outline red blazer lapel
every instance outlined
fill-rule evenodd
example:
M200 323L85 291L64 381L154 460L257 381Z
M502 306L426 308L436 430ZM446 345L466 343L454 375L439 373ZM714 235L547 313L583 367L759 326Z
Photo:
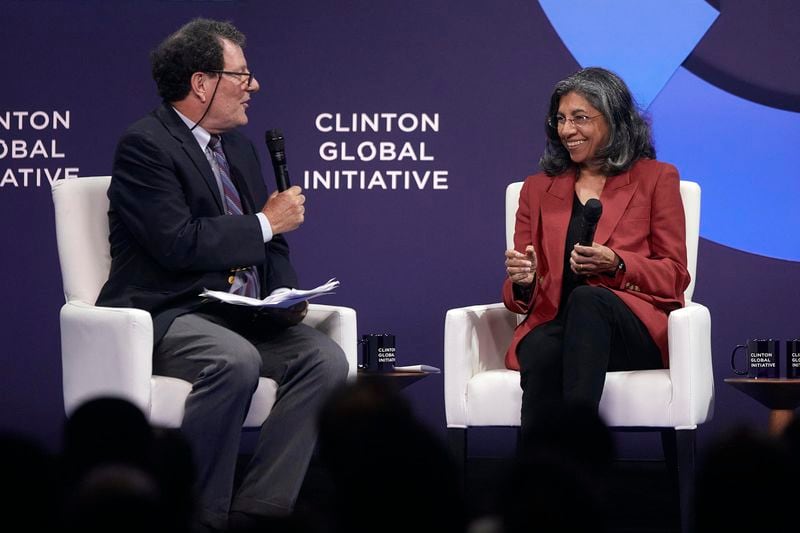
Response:
M572 209L575 188L575 173L567 173L554 178L550 186L541 196L541 210L542 244L544 256L555 263L549 266L550 275L554 278L555 286L560 286L560 281L563 269L562 261L565 253L566 236Z
M631 200L638 186L638 182L631 180L630 172L626 172L615 176L608 178L600 197L603 208L603 212L598 224L595 236L595 242L605 245L610 237Z

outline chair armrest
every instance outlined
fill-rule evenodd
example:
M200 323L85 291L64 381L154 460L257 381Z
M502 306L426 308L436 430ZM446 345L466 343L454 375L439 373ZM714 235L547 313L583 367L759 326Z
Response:
M689 429L713 417L714 399L714 380L712 364L710 312L704 305L689 302L686 307L671 312L669 316L668 329L668 338L670 365L670 376L673 388L672 395L673 399L671 417L678 429L682 427Z
M70 415L72 411L85 401L102 396L121 397L131 401L149 415L151 400L152 349L153 343L152 320L149 313L140 309L99 307L74 300L63 305L60 315L63 377L63 392L66 414Z
M309 304L304 323L326 334L340 346L345 353L349 366L348 379L354 379L357 371L357 349L358 345L357 332L357 322L355 310L346 307L315 304Z
M504 357L516 326L516 315L506 309L502 303L490 304L451 309L446 313L444 348L444 380L446 419L449 427L466 427L466 397L467 383L477 373L492 369L505 368Z

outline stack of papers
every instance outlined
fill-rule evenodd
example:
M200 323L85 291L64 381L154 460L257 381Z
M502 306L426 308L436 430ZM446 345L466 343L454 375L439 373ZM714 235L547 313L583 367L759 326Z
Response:
M395 366L394 371L407 372L436 373L440 373L440 369L429 365L419 364L420 365L399 366Z
M304 301L324 295L333 294L335 290L341 284L334 277L327 282L313 289L306 290L296 289L291 289L271 295L263 299L251 298L222 291L204 290L200 296L235 305L262 307L287 308Z

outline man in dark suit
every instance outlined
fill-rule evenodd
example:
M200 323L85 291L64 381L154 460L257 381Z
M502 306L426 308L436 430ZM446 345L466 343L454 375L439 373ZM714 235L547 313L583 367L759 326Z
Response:
M298 493L316 440L315 413L329 390L344 380L348 368L343 351L329 338L301 323L306 311L306 303L284 311L254 311L250 308L206 303L197 295L205 288L258 297L297 286L284 234L297 228L304 220L304 198L299 187L267 195L254 145L234 129L247 123L248 100L261 87L248 68L243 52L245 37L231 24L197 18L166 39L152 54L153 75L164 104L130 127L118 144L109 194L112 266L110 276L97 301L98 305L136 307L151 312L154 325L154 373L188 380L194 386L186 401L182 430L190 443L197 469L200 524L207 529L225 529L229 520L243 522L259 517L290 514ZM253 457L238 492L233 495L235 465L238 453L241 428L260 375L278 382L277 402L262 428Z

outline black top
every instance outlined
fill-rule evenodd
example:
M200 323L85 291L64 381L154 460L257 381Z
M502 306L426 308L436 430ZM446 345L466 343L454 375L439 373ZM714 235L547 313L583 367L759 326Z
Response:
M559 307L558 316L561 317L566 307L566 303L572 291L577 287L586 284L586 277L582 275L578 275L573 272L570 267L570 256L575 244L579 242L583 219L583 213L584 205L581 203L576 193L573 198L573 203L570 221L568 225L565 248L561 296Z

